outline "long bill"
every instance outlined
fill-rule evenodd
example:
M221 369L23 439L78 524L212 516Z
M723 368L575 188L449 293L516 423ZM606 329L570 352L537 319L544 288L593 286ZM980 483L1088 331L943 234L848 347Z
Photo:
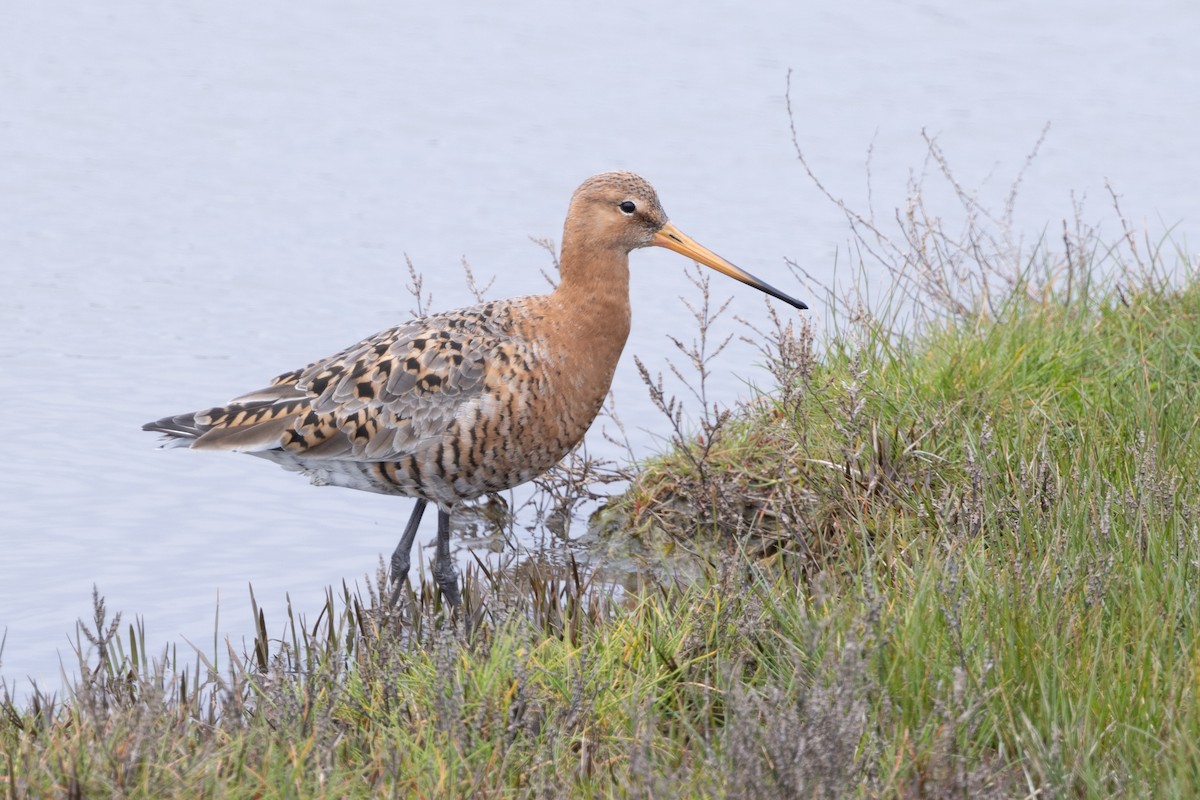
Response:
M668 221L654 237L651 244L675 251L709 267L791 305L798 309L803 310L809 308L806 304L787 295L758 278L727 261L698 243L680 231Z

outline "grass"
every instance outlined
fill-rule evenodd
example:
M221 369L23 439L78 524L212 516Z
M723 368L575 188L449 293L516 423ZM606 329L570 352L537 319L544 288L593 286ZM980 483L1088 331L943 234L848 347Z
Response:
M1078 225L1058 252L1041 243L1025 256L983 234L984 216L953 238L914 202L894 247L871 220L848 214L863 256L894 266L891 302L869 310L858 296L826 295L833 325L825 335L775 319L760 332L773 386L733 413L704 409L699 435L674 415L675 436L607 512L630 535L668 537L696 555L699 570L648 569L637 586L613 593L579 566L529 562L508 574L468 571L463 618L449 625L434 591L421 585L402 611L380 611L381 586L330 593L317 619L263 620L251 652L147 653L139 623L124 627L97 596L95 618L81 628L79 683L17 703L0 686L0 792L5 797L1088 797L1193 796L1200 781L1200 505L1194 478L1200 467L1196 389L1200 384L1200 287L1185 257L1126 235L1112 248ZM678 410L664 394L659 405L671 417Z

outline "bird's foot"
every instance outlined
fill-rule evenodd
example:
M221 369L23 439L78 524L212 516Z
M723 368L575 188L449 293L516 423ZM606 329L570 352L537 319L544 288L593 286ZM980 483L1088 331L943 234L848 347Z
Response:
M398 607L398 604L403 593L406 583L406 577L401 577L398 579L392 578L392 590L388 600L389 607L394 609Z
M398 548L393 554L391 561L390 579L392 590L389 601L391 606L395 607L406 584L410 565L410 555L407 549Z
M433 570L434 577L442 593L444 600L456 611L461 605L461 596L459 588L459 576L453 562L448 561L443 563L435 563Z

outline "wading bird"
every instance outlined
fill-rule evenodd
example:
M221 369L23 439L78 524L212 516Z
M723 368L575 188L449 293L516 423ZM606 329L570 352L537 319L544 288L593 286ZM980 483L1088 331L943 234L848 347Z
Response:
M669 248L800 309L807 307L699 245L670 223L651 184L631 172L609 172L590 177L573 193L564 227L558 285L551 293L500 300L422 317L373 335L329 357L275 377L268 387L236 398L225 405L147 423L143 429L165 434L167 446L249 453L310 477L312 483L417 498L391 562L394 602L408 575L411 547L427 503L437 504L438 526L433 574L447 603L460 605L457 573L449 549L449 516L461 502L527 482L557 464L581 439L602 406L630 328L629 252L651 245Z

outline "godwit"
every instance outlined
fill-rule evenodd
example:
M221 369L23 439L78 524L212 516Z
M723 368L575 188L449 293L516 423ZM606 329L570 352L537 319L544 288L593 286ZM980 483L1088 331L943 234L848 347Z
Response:
M449 551L449 515L460 502L526 482L554 466L582 439L606 396L630 328L628 256L631 250L652 245L669 248L803 310L807 307L699 245L670 223L651 184L631 172L608 172L588 178L573 194L564 227L558 286L552 293L501 300L419 318L373 335L329 357L274 378L269 387L235 398L226 405L146 423L143 429L166 434L166 445L250 453L311 477L311 482L416 498L416 503L391 560L394 603L408 574L412 544L428 501L437 504L439 520L433 574L448 604L459 606L458 575Z

